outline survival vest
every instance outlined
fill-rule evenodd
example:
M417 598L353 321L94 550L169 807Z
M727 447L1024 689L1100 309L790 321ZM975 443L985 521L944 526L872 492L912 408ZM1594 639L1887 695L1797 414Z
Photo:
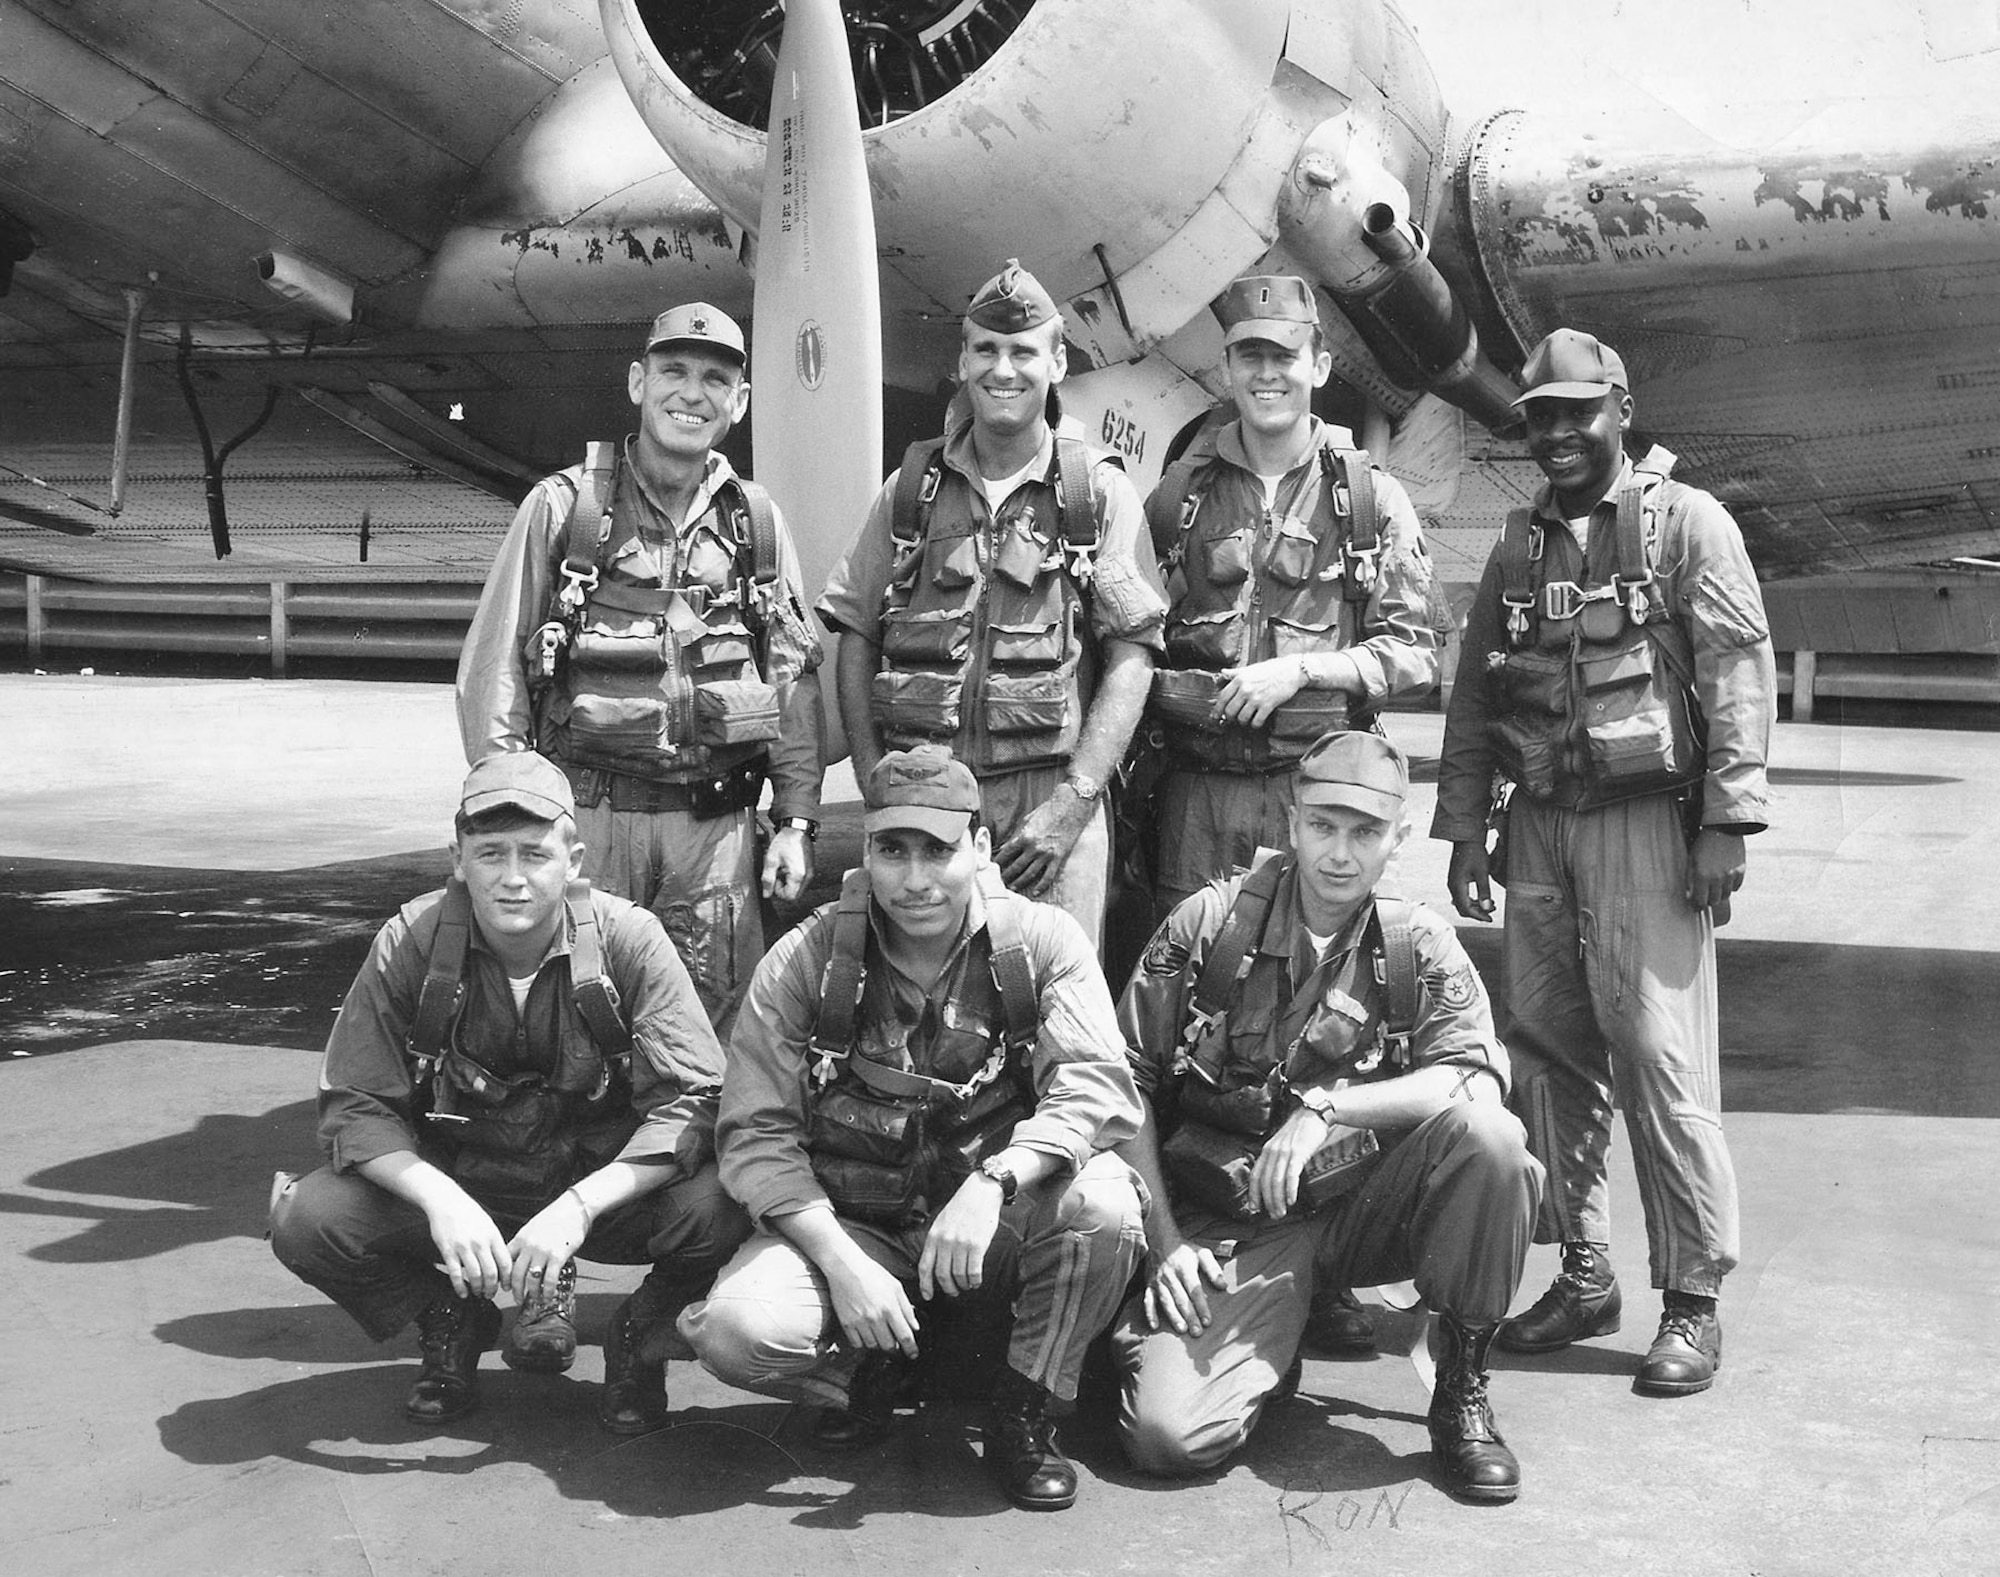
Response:
M924 1221L987 1156L1003 1148L1016 1123L1034 1108L1028 1058L1041 1028L1038 992L1021 933L1018 899L990 868L981 876L990 967L984 976L968 974L960 994L947 1005L922 1071L902 1067L910 1058L898 1025L861 1025L871 890L866 869L848 871L833 919L833 944L822 976L819 1007L810 1043L811 1113L806 1146L813 1170L839 1214L895 1226Z
M1264 507L1257 480L1217 457L1213 432L1199 436L1189 453L1168 467L1148 502L1148 521L1157 557L1170 578L1178 571L1164 630L1166 660L1155 672L1148 713L1178 765L1197 770L1271 771L1287 769L1325 732L1369 722L1349 715L1344 692L1303 689L1258 730L1220 723L1214 711L1223 669L1272 658L1339 650L1356 642L1381 573L1382 515L1374 473L1365 452L1325 443L1316 451L1322 486L1309 519L1285 516L1259 562Z
M890 507L895 560L882 605L881 670L873 677L873 709L886 749L942 742L977 772L1065 762L1079 737L1083 715L1083 631L1100 525L1089 477L1096 462L1117 459L1058 433L1053 471L1029 502L1002 507L989 555L981 553L981 523L967 479L942 464L943 438L918 441L905 453Z
M769 629L781 594L775 517L767 490L746 479L730 477L716 499L733 544L726 562L699 564L682 558L688 546L674 533L661 551L669 558L664 587L615 580L603 573L619 549L639 535L637 527L613 518L622 461L617 443L592 442L568 508L563 559L544 623L529 642L528 669L537 698L538 749L562 761L650 778L726 774L765 757L779 733L777 693L769 677Z
M1680 788L1702 780L1706 763L1705 723L1695 695L1692 645L1655 580L1660 495L1676 457L1656 445L1633 465L1633 475L1616 496L1616 570L1606 584L1547 579L1543 529L1529 508L1510 512L1497 548L1501 598L1506 614L1506 649L1488 654L1488 738L1502 773L1529 795L1583 808Z
M565 895L566 922L571 930L570 999L585 1027L578 1035L566 1019L553 1073L496 1074L471 1057L452 1034L464 999L464 966L472 929L472 909L465 884L453 878L445 890L426 974L406 1040L422 1114L423 1151L487 1207L529 1217L578 1179L613 1158L639 1125L631 1106L631 1039L615 987L604 970L602 937L587 881L572 882Z
M1315 971L1306 991L1290 994L1284 968L1259 967L1256 949L1291 861L1281 850L1259 849L1197 974L1172 1069L1180 1078L1177 1121L1161 1152L1167 1174L1183 1196L1228 1214L1246 1214L1247 1183L1256 1155L1288 1115L1292 1082L1315 1083L1336 1072L1345 1078L1366 1077L1387 1063L1395 1072L1407 1071L1420 1005L1412 904L1392 897L1376 897L1359 943L1329 980ZM1300 1186L1310 1210L1345 1192L1380 1155L1372 1132L1338 1132L1308 1164Z

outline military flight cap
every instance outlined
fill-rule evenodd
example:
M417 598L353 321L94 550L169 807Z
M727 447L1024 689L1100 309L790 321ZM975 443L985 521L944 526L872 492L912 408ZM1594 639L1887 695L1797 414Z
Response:
M1532 351L1521 373L1525 392L1512 403L1517 408L1529 400L1541 398L1586 399L1600 398L1616 387L1624 389L1631 387L1621 357L1594 337L1565 327L1549 334Z
M719 309L705 302L695 302L672 308L660 314L654 321L643 354L670 344L696 344L723 353L741 363L747 363L746 342L740 326Z
M1245 276L1232 282L1212 307L1225 330L1225 347L1250 339L1267 340L1294 351L1307 347L1320 317L1308 282L1297 276Z
M529 751L504 751L485 755L471 768L462 788L460 813L469 818L502 806L515 806L538 818L553 821L564 815L575 817L576 806L570 781L560 768L543 755Z
M1023 332L1047 322L1059 314L1053 300L1038 280L1015 259L1009 258L1000 272L981 286L971 299L966 315L968 320L992 331L1011 334Z
M1296 793L1299 805L1332 805L1348 807L1381 820L1393 822L1401 816L1408 791L1408 766L1403 753L1381 735L1359 730L1328 733L1314 743L1299 762Z
M971 770L941 746L925 745L884 755L869 774L863 789L865 802L864 830L869 835L892 829L913 828L947 843L954 843L969 830L981 807L980 791Z

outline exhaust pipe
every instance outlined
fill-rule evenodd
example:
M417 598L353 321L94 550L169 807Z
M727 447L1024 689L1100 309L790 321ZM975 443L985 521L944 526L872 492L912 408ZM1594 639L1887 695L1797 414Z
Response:
M290 253L274 250L258 255L255 262L260 278L275 294L294 302L335 324L345 326L353 323L355 286L322 267Z

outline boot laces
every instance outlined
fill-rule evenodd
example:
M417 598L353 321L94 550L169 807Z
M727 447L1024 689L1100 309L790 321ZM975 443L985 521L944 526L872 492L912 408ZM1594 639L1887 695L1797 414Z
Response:
M554 1317L573 1323L577 1274L575 1260L565 1263L552 1288L545 1282L539 1284L524 1313L529 1321L540 1321Z

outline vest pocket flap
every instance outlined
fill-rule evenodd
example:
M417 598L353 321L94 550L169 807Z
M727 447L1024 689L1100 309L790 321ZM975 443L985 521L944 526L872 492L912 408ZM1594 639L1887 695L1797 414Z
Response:
M1242 617L1234 606L1198 612L1178 612L1170 615L1165 637L1170 660L1180 666L1209 669L1218 668L1235 662Z
M776 688L757 680L732 680L699 684L694 691L699 740L703 743L716 746L758 743L774 740L779 736L779 710Z
M829 1086L815 1102L808 1148L816 1154L828 1152L881 1165L914 1163L918 1147L920 1106L890 1101L837 1084Z
M881 648L885 657L894 660L895 667L907 664L962 665L969 648L970 617L963 609L947 608L923 611L895 610L885 611L881 628Z
M1267 572L1273 580L1286 587L1297 587L1307 582L1313 574L1319 546L1303 523L1289 519L1282 523L1267 559Z
M1064 655L1063 629L1059 622L1000 623L996 621L988 625L992 635L992 658L995 663L1054 667Z
M1352 1192L1371 1174L1380 1159L1380 1145L1374 1132L1366 1129L1342 1129L1308 1159L1300 1177L1298 1201L1292 1214L1316 1212L1340 1197Z
M1559 717L1567 710L1569 681L1569 658L1566 652L1546 652L1534 650L1520 650L1507 653L1493 676L1499 688L1515 710L1537 712Z
M592 626L576 632L571 650L571 663L590 668L657 673L667 666L664 654L664 640L658 628L648 622L619 632Z
M704 668L725 666L740 667L754 660L754 647L749 630L743 624L731 622L705 626L693 632L688 642L688 655L691 665Z
M656 694L626 696L593 694L574 696L567 722L574 733L602 742L656 746L663 735L667 709L664 700Z
M1163 669L1155 669L1152 679L1151 700L1155 714L1164 722L1190 728L1219 728L1215 709L1222 681L1217 673L1199 669Z
M915 734L948 740L959 731L963 681L958 675L884 670L873 677L871 690L874 709L884 731L891 734Z
M1069 680L1061 671L1020 676L1004 676L990 672L982 699L987 727L992 734L1055 733L1064 728Z
M971 537L963 537L952 543L948 550L935 553L930 575L931 584L941 590L960 590L972 584L977 579L978 561L976 540Z
M1206 578L1210 584L1220 587L1240 585L1249 576L1251 560L1251 533L1241 531L1208 539L1201 550L1206 561Z
M1275 709L1268 725L1274 738L1311 742L1329 732L1345 729L1350 725L1347 698L1344 692L1330 690L1302 689L1298 694Z
M1231 1219L1250 1220L1256 1215L1250 1183L1256 1157L1262 1146L1261 1139L1224 1132L1199 1121L1184 1119L1161 1146L1161 1164L1179 1202L1199 1205Z
M1578 661L1581 688L1587 694L1620 687L1649 684L1654 676L1653 650L1650 641L1640 641L1621 649L1605 653L1580 655Z
M1488 720L1488 739L1502 773L1532 797L1545 798L1554 793L1557 769L1557 743L1547 732L1527 725L1517 718L1501 717Z
M1283 657L1311 654L1337 649L1340 645L1337 612L1320 619L1283 618L1273 617L1269 621L1274 656Z

